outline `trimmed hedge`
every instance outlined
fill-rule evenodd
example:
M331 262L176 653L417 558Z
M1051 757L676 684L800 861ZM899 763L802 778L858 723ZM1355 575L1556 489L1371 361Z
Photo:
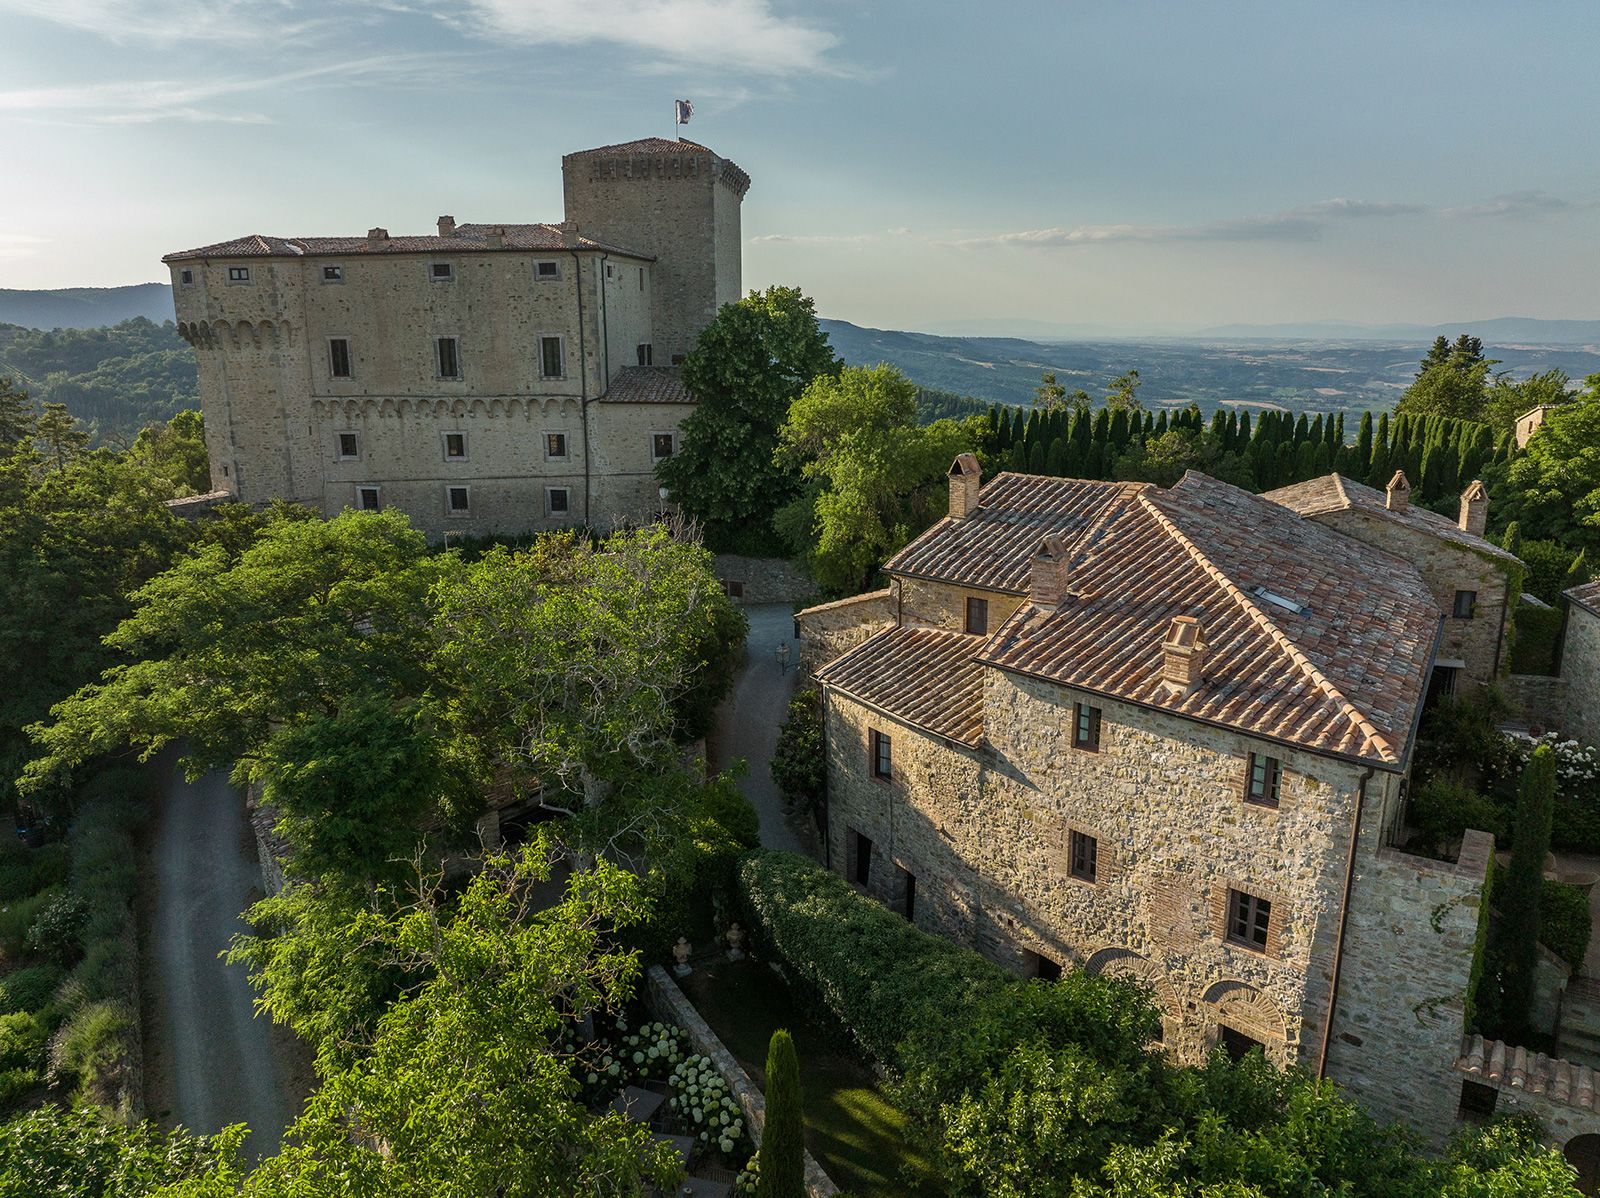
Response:
M1591 936L1591 915L1588 897L1579 887L1545 879L1539 901L1539 940L1575 969L1582 967Z

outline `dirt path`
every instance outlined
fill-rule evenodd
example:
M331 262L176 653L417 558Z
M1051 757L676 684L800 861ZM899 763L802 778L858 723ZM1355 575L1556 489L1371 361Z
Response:
M218 957L236 933L249 930L240 913L262 893L254 841L245 815L243 799L220 771L188 784L170 759L159 766L163 786L149 842L151 892L145 910L146 1042L147 1103L152 1117L205 1134L241 1121L253 1129L245 1150L254 1157L270 1153L302 1106L308 1078L304 1051L288 1034L252 1012L253 995L243 965L227 965Z
M771 758L798 676L798 643L793 638L793 606L786 604L748 606L744 611L749 621L748 656L731 693L720 709L708 750L712 768L720 770L742 757L749 767L739 787L758 812L763 846L801 853L812 853L815 838L808 828L795 826L788 818L770 772ZM788 671L781 672L775 654L777 647L786 642L790 649Z

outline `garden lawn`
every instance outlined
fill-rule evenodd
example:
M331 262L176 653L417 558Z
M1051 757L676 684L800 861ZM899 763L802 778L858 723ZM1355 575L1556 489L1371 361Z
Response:
M904 1194L932 1198L942 1193L925 1158L907 1145L905 1116L885 1098L872 1071L852 1054L843 1037L798 1010L781 979L765 965L747 960L697 965L691 976L678 980L687 995L758 1086L765 1087L764 1068L770 1034L780 1026L790 1030L798 1050L808 1149L840 1189L860 1198L895 1198Z

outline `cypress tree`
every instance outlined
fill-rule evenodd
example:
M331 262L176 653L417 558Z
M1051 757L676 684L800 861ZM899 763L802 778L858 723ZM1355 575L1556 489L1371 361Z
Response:
M1097 412L1094 423L1092 439L1095 445L1102 448L1107 445L1109 439L1110 423L1110 410L1102 406Z
M1125 409L1118 409L1112 417L1109 426L1109 444L1120 452L1127 444L1130 438L1130 433L1128 413Z
M1237 451L1241 448L1239 441L1239 422L1237 410L1229 409L1223 436L1224 450Z
M784 1029L777 1029L770 1039L766 1067L765 1124L758 1152L758 1198L805 1198L803 1122L798 1061L791 1035Z
M1297 445L1309 439L1309 422L1306 414L1302 411L1293 427L1293 443Z
M1210 431L1222 444L1226 445L1227 423L1227 417L1224 411L1220 408L1213 415Z
M1520 523L1514 520L1507 525L1500 544L1507 552L1520 557L1521 549Z
M1245 411L1239 418L1238 434L1235 447L1241 450L1250 443L1252 438L1251 417L1249 413Z
M1318 454L1324 447L1320 439L1314 441L1307 438L1300 441L1293 451L1294 456L1291 481L1296 482L1302 481L1318 476Z
M1358 432L1355 455L1355 461L1350 472L1353 476L1364 479L1369 471L1372 459L1374 439L1374 431L1371 411L1363 412Z
M1589 569L1586 559L1586 549L1580 549L1569 567L1563 580L1562 590L1566 590L1581 585L1589 580Z
M1012 427L1010 418L1001 413L997 404L991 411L995 427L992 440L996 452L1003 452L1010 449L1012 442Z
M1341 411L1334 420L1329 423L1327 436L1330 446L1337 450L1346 445L1345 422L1345 414Z
M1052 440L1046 459L1045 472L1054 477L1066 477L1068 473L1067 466L1067 441L1059 436Z
M1308 434L1308 440L1320 443L1325 439L1325 423L1324 416L1319 412L1311 425Z
M1521 776L1510 862L1503 883L1496 888L1500 912L1499 937L1502 959L1502 1017L1513 1032L1524 1035L1529 1029L1537 956L1540 900L1545 860L1549 847L1556 779L1554 750L1548 744L1537 746Z
M1292 444L1285 442L1278 445L1276 449L1275 486L1281 486L1297 481L1295 474L1295 450Z
M1156 418L1153 428L1153 435L1158 436L1162 435L1168 431L1168 423L1169 419L1167 411L1163 409Z

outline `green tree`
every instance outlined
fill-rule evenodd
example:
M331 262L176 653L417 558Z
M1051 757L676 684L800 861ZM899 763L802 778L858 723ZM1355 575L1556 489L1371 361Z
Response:
M37 412L27 392L16 387L12 379L0 377L0 456L8 455L20 445L32 443L37 423Z
M1521 777L1514 828L1511 858L1503 883L1497 887L1501 917L1498 932L1502 963L1502 1016L1515 1033L1524 1036L1529 1032L1538 941L1540 899L1546 856L1548 852L1555 793L1555 755L1550 745L1540 745L1534 752Z
M683 510L703 523L708 540L720 547L746 543L758 551L767 542L773 514L793 497L798 485L795 470L773 459L779 430L792 402L815 377L836 373L840 365L817 321L812 300L795 288L773 287L724 307L701 333L683 366L684 380L698 407L683 423L680 450L660 463L657 475Z
M88 449L92 436L69 413L64 403L46 402L35 424L34 433L42 458L54 470L61 471Z
M820 825L826 785L826 759L824 751L821 690L815 686L806 686L798 690L791 698L786 719L780 731L771 762L772 777L788 808L807 812Z
M1573 395L1570 377L1557 367L1514 382L1504 373L1496 375L1487 392L1482 419L1501 431L1513 430L1518 417L1536 407L1543 405L1559 405L1568 401Z
M1054 412L1064 404L1067 392L1064 385L1059 383L1054 372L1042 370L1040 384L1035 390L1034 407L1047 412Z
M210 463L205 443L203 419L200 411L191 409L176 413L165 425L151 425L140 431L128 451L130 457L155 475L170 481L175 496L203 494L211 490Z
M165 1133L146 1121L127 1125L110 1121L89 1108L66 1108L49 1103L0 1126L0 1198L145 1198L162 1187L203 1175L233 1158L245 1129L236 1125L215 1137L197 1137L181 1129Z
M1600 373L1586 378L1584 393L1548 415L1539 432L1509 466L1507 476L1515 495L1516 513L1525 537L1563 541L1573 546L1600 549Z
M1491 368L1498 363L1483 356L1481 340L1463 333L1452 346L1439 336L1422 361L1417 376L1401 397L1396 411L1403 416L1443 416L1476 421L1482 417L1486 402Z
M767 1057L765 1099L766 1119L759 1148L759 1180L757 1193L762 1198L803 1198L806 1192L804 1170L804 1129L799 1064L794 1044L787 1030L778 1028L771 1036Z
M1120 411L1133 412L1142 411L1142 404L1137 395L1141 382L1138 369L1131 369L1112 380L1108 386L1106 398L1106 408L1112 411Z
M945 512L949 495L944 473L955 456L974 447L981 439L981 423L942 421L922 427L915 422L915 386L892 366L846 367L835 377L818 377L795 402L780 433L780 455L797 466L806 479L820 484L811 513L817 543L810 560L814 575L829 594L853 594L864 587L885 559Z

